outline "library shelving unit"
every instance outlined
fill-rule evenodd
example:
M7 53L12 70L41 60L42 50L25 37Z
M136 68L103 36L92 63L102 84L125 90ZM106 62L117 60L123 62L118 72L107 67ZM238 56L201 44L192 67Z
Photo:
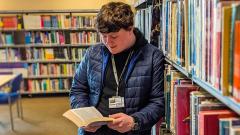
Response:
M203 1L200 5L194 5L191 0L177 0L173 1L163 0L162 2L163 6L162 8L163 12L161 16L166 19L162 23L161 28L163 35L161 35L163 39L160 47L163 51L166 57L166 62L174 67L188 78L192 80L196 84L201 87L219 100L230 108L240 116L240 112L239 95L235 94L239 90L235 90L231 78L235 77L229 73L233 72L233 66L228 68L227 66L231 65L230 61L234 55L234 51L229 49L229 53L227 56L224 54L226 50L230 48L232 45L229 40L229 43L226 48L227 41L221 43L223 41L227 38L231 38L232 34L224 33L221 37L217 37L217 29L218 27L226 31L232 28L225 25L221 25L221 23L226 23L226 21L230 22L236 20L225 20L220 18L213 18L221 9L220 5L217 0L212 3L208 3ZM198 15L202 12L207 12L208 9L210 12L205 16ZM235 8L233 2L229 2L229 6L232 5L228 8ZM224 85L225 85L224 81L228 81L226 90ZM229 59L229 65L228 62L225 58ZM217 44L220 39L220 44L222 45ZM203 29L198 29L201 27ZM211 11L209 9L212 8ZM227 71L225 70L227 67ZM195 17L188 17L193 16Z
M204 90L216 99L225 105L231 110L236 113L238 118L240 114L240 104L239 65L239 39L238 39L240 32L240 20L239 16L240 12L240 1L224 1L214 0L210 1L206 0L197 1L191 0L158 0L160 3L160 24L159 49L163 51L166 63L171 65L169 69L186 76L184 78L192 83L189 85L199 86L203 90ZM140 13L140 18L137 13L136 25L145 32L146 27L142 25L143 19L146 13ZM139 0L134 4L141 10L145 10L146 0ZM167 124L168 131L175 133L172 129L171 130ZM169 78L164 78L168 81Z
M80 62L87 48L100 42L99 37L94 25L95 23L96 14L98 10L84 9L86 10L24 10L4 11L0 11L0 71L22 72L24 79L22 94L30 95L35 94L44 94L49 93L53 94L62 93L68 93L75 70L77 66Z

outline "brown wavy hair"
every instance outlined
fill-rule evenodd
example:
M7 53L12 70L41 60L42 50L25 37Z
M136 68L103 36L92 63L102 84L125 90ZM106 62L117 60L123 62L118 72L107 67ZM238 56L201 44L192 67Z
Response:
M111 2L102 6L97 16L96 23L96 27L98 31L99 32L104 33L117 32L122 28L126 30L130 29L129 28L129 26L133 26L134 20L133 21L134 16L133 12L131 9L130 5L127 4L122 2Z

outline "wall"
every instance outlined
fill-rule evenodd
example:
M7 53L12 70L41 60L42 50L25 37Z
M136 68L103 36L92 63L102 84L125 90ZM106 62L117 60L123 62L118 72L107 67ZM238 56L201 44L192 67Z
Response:
M117 1L115 0L0 0L0 10L45 10L56 9L60 10L73 9L98 9L104 4L110 1ZM118 0L120 1L127 2L128 4L129 0Z

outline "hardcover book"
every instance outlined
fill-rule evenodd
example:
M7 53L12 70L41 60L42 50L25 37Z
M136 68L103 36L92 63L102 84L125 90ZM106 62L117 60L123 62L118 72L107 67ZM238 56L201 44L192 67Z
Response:
M199 135L218 135L219 133L219 119L221 118L225 118L237 116L235 113L229 110L211 110L207 111L200 111L199 116L199 127L197 128L201 129L199 131Z
M175 108L177 109L176 114L176 126L177 128L176 133L179 135L190 135L190 92L195 91L196 91L200 88L194 85L176 85L176 99L177 97L176 103L177 107Z

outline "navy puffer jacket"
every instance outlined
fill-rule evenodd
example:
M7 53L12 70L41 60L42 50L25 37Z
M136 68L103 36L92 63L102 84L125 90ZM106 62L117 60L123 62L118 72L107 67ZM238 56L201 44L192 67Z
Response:
M163 83L164 73L164 59L163 55L160 50L152 45L148 44L144 44L141 48L134 52L127 69L124 80L126 85L125 92L125 106L126 114L133 116L138 118L140 124L140 128L139 132L146 130L150 130L153 125L164 115L164 94L163 90L164 88ZM70 93L70 97L71 107L75 108L91 106L95 106L99 103L100 96L104 86L103 79L105 75L105 71L110 55L109 51L107 49L103 44L99 44L88 49L82 61L79 65L74 76ZM79 129L78 135L84 135L84 130ZM142 40L141 38L136 40Z

